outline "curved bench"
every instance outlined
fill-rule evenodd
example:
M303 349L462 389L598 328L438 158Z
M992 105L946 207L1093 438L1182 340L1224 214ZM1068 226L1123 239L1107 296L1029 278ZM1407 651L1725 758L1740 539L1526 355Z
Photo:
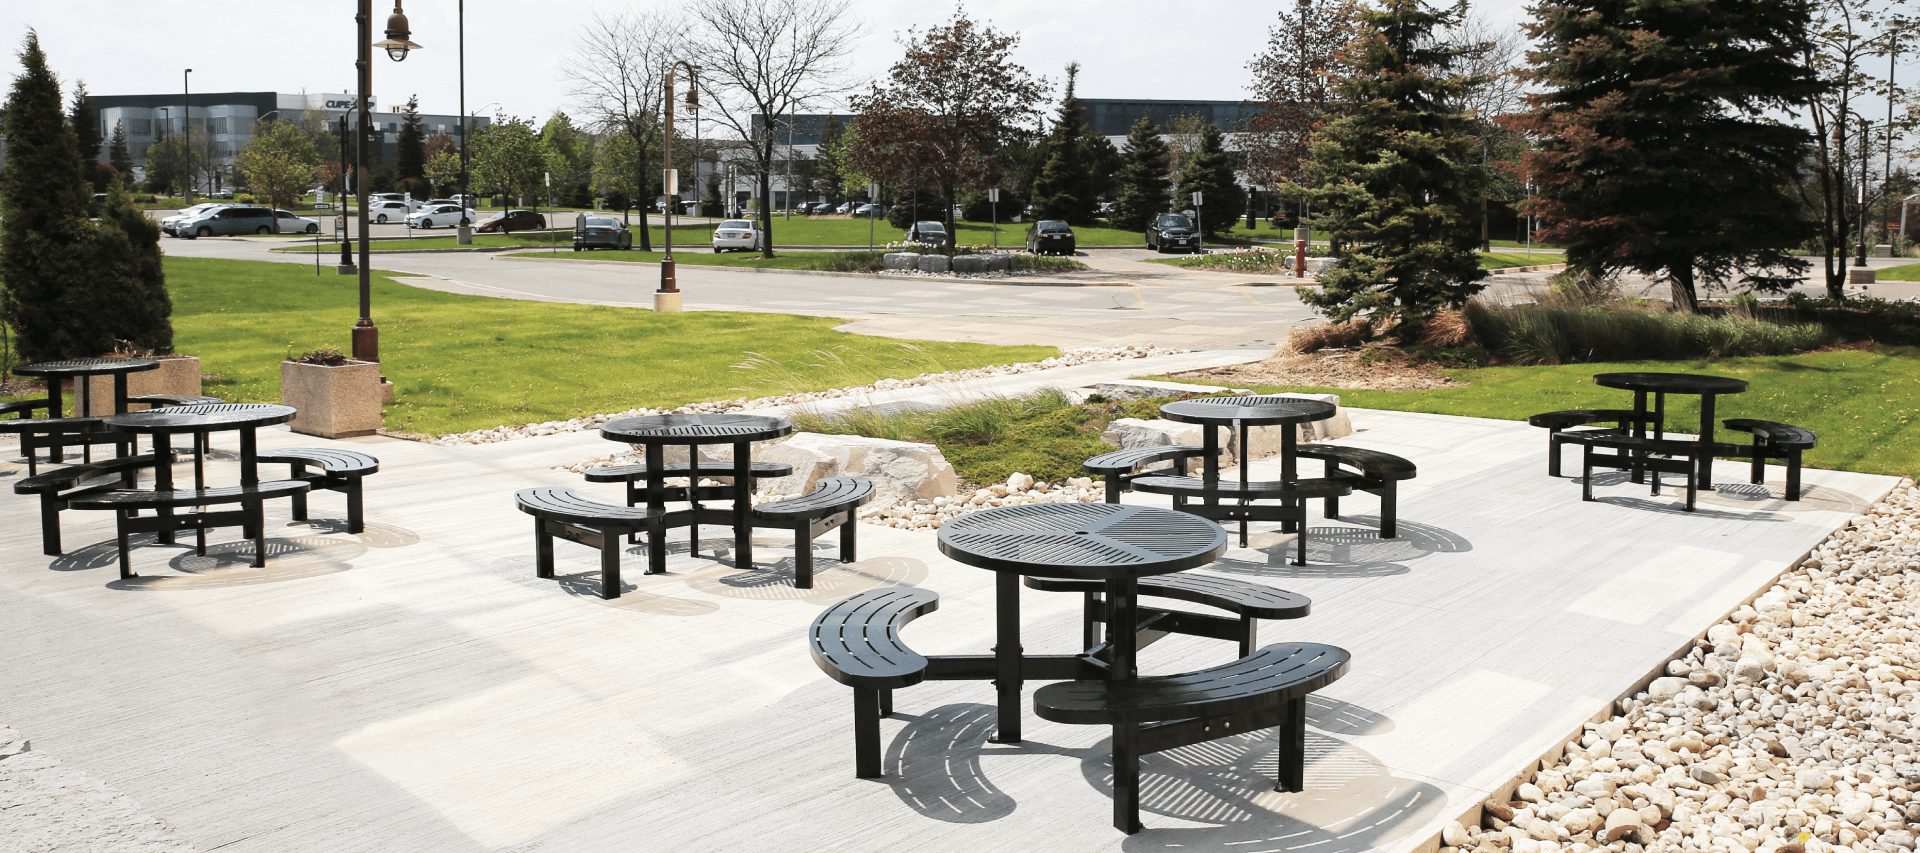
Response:
M342 493L347 497L348 533L358 534L364 531L363 505L361 479L379 471L378 460L367 454L332 448L281 448L257 456L257 462L271 464L288 464L291 468L291 478L308 482L313 490L327 490ZM295 495L292 504L292 519L308 520L306 494ZM307 466L314 466L319 469L309 474Z
M856 777L871 778L882 776L879 719L892 713L892 690L920 683L925 677L928 659L906 647L899 637L899 629L914 619L938 608L938 595L932 591L909 587L892 587L866 591L839 601L822 612L809 627L810 650L815 663L836 681L854 688L855 707Z
M1187 460L1204 452L1202 445L1166 445L1113 451L1085 460L1083 470L1090 474L1102 477L1105 484L1105 503L1119 503L1121 494L1129 489L1129 482L1148 473L1140 471L1141 466L1163 461L1173 461L1173 471L1180 475L1188 474Z
M565 487L538 487L516 491L515 498L517 509L536 518L536 577L548 578L554 577L553 538L557 536L601 550L601 597L610 600L620 597L620 567L621 537L628 533L644 531L648 533L649 574L665 574L664 512L656 509L605 504L590 500Z
M1752 419L1728 419L1721 424L1729 430L1749 432L1753 437L1752 444L1733 455L1752 456L1751 484L1764 483L1765 460L1771 458L1784 460L1787 468L1786 501L1799 501L1801 489L1800 471L1802 451L1817 447L1818 434L1804 428L1782 423Z
M805 495L752 507L751 514L757 526L791 529L795 535L795 587L801 589L811 589L813 585L813 569L812 540L836 528L841 530L839 558L843 564L857 561L855 510L873 499L876 488L870 479L859 477L832 477L819 480L812 491Z
M56 556L63 553L58 513L68 508L69 501L75 498L112 490L137 488L137 473L140 469L154 467L156 456L132 456L92 463L69 466L30 476L14 483L13 489L17 495L39 495L42 527L43 553ZM90 480L118 474L117 482L87 484Z
M130 534L136 532L168 532L190 528L201 531L196 553L206 555L205 530L210 527L242 526L254 545L253 568L263 568L265 559L264 504L266 500L302 493L309 487L303 480L264 481L254 485L198 489L146 490L113 490L79 496L67 501L71 509L115 510L120 572L122 579L134 577L130 562ZM189 514L148 517L135 517L139 510L196 508L202 511ZM205 507L240 503L243 508L237 512L207 513Z
M1528 417L1529 425L1549 429L1548 474L1555 477L1561 476L1560 449L1569 434L1592 434L1627 435L1633 426L1654 423L1653 414L1627 410L1600 409L1596 410L1570 410L1538 414ZM1614 422L1616 427L1595 427L1576 429L1600 422Z
M1302 479L1291 483L1283 481L1250 481L1243 486L1236 478L1210 481L1197 477L1167 476L1141 476L1132 481L1131 486L1138 491L1172 496L1174 509L1221 522L1240 521L1240 547L1248 547L1247 521L1298 522L1295 566L1306 566L1307 530L1305 500L1342 496L1352 493L1352 488L1347 482L1336 479ZM1246 504L1252 500L1280 500L1280 506ZM1218 503L1206 503L1207 498L1218 498Z
M1231 578L1185 572L1140 578L1137 582L1138 596L1185 601L1231 612L1237 619L1198 614L1140 608L1139 621L1156 633L1151 638L1170 632L1238 641L1241 656L1252 654L1257 644L1257 619L1301 619L1310 613L1311 600L1303 595ZM1023 584L1032 589L1054 592L1082 592L1086 598L1083 615L1083 646L1093 648L1100 642L1097 625L1107 620L1102 596L1105 591L1105 581L1027 576ZM1143 637L1137 646L1143 648L1152 641Z
M1685 509L1694 512L1698 490L1696 473L1704 461L1709 461L1715 456L1738 452L1743 449L1727 443L1703 444L1694 440L1643 438L1600 431L1563 434L1561 441L1582 445L1582 500L1592 502L1592 472L1595 467L1651 471L1651 494L1660 495L1662 473L1681 473L1686 484ZM1610 454L1596 453L1595 449L1610 449L1618 452Z
M1034 696L1035 714L1043 719L1066 724L1113 725L1114 825L1126 833L1139 832L1139 759L1144 755L1275 726L1279 727L1278 791L1297 792L1304 788L1306 696L1346 675L1351 655L1338 647L1309 643L1274 644L1223 666L1184 674L1119 681L1069 681L1043 686Z
M1416 478L1417 466L1407 459L1379 451L1356 447L1329 445L1309 445L1297 448L1297 457L1304 459L1319 459L1325 462L1325 479L1346 482L1353 490L1371 493L1381 498L1381 517L1380 534L1382 538L1395 538L1397 534L1397 481ZM1325 497L1323 515L1328 518L1340 518L1339 495Z
M128 405L143 404L150 409L186 405L219 404L224 403L224 399L208 396L160 394L146 394L127 397Z
M133 437L129 434L111 430L104 424L105 416L85 416L80 417L24 418L0 420L0 433L14 433L20 436L21 447L29 467L29 475L38 474L37 466L40 461L35 454L36 450L44 448L49 450L47 462L65 463L64 448L79 447L83 449L83 461L89 463L92 446L106 444L129 446ZM124 452L118 455L132 455Z

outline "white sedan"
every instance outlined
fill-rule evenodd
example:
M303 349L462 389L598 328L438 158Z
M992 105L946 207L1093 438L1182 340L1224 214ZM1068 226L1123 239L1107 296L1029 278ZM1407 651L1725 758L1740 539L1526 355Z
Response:
M471 224L475 216L474 211L455 204L442 204L423 208L407 216L406 223L410 228L434 228L436 224L452 227L462 224Z
M321 227L319 221L312 219L298 216L286 210L276 209L275 216L279 234L293 234L297 233L314 234L319 233Z
M368 216L371 221L380 224L401 220L408 216L408 205L401 201L370 201L368 208Z
M725 220L718 224L711 238L715 254L730 250L757 251L764 247L763 233L757 223L747 220Z

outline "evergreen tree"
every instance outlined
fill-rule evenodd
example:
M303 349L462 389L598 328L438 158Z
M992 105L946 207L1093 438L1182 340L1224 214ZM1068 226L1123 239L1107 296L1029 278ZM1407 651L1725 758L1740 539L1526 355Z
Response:
M95 193L104 192L108 176L106 172L98 168L99 154L103 141L97 112L92 105L92 98L88 93L84 82L76 83L69 114L69 121L76 135L83 176L91 185Z
M115 342L125 340L138 349L159 353L172 352L171 303L165 280L158 224L137 207L123 182L115 182L108 188L108 199L94 235L91 263L100 283L99 298L90 317L96 336L106 339L85 350L94 354L109 352Z
M540 138L549 152L553 196L557 203L580 207L592 207L591 181L594 153L592 139L572 125L570 117L561 111L556 111L540 131Z
M1092 224L1096 208L1094 185L1082 138L1085 130L1081 108L1075 94L1075 81L1079 67L1077 63L1067 65L1068 83L1054 126L1046 144L1045 164L1032 185L1032 200L1036 219L1061 220L1077 226Z
M1184 164L1175 196L1178 206L1184 209L1191 204L1192 192L1202 192L1200 224L1209 238L1228 232L1246 207L1246 192L1235 180L1232 166L1224 147L1224 134L1216 125L1209 123L1201 130L1198 149Z
M1116 196L1119 190L1118 180L1125 163L1122 153L1104 136L1097 134L1089 125L1081 138L1082 158L1087 167L1089 178L1089 188L1096 200L1104 198L1110 200Z
M1312 143L1311 188L1290 185L1285 190L1310 199L1318 225L1354 245L1337 266L1321 276L1321 288L1301 291L1303 299L1339 323L1359 315L1398 321L1392 332L1403 341L1415 340L1433 312L1445 307L1458 307L1484 287L1478 261L1477 202L1483 177L1474 162L1475 141L1469 119L1449 109L1472 81L1448 70L1464 49L1437 38L1437 30L1454 25L1465 9L1435 10L1416 0L1384 0L1378 9L1361 12L1362 32L1352 45L1354 73L1339 85L1340 96L1352 109L1326 123Z
M836 117L829 116L820 132L814 162L814 180L828 200L839 200L849 194L848 175L852 165L846 130Z
M1528 98L1532 111L1514 125L1541 142L1526 160L1540 192L1533 211L1549 223L1544 238L1566 245L1569 268L1599 275L1630 269L1668 281L1675 306L1689 311L1697 307L1696 275L1718 285L1733 279L1760 290L1780 290L1795 284L1806 267L1790 250L1815 231L1807 213L1789 194L1808 153L1809 133L1774 117L1775 113L1796 113L1824 88L1804 61L1812 54L1810 6L1803 0L1542 0L1527 31L1539 44L1529 78L1549 90Z
M394 177L404 189L400 191L413 193L415 198L424 199L431 196L431 186L426 177L426 132L424 122L418 108L418 99L416 95L409 99L405 108L398 136Z
M19 55L24 71L13 81L0 131L8 143L4 180L0 185L0 316L13 331L19 356L28 362L98 355L103 349L87 346L89 295L95 277L86 252L93 233L87 221L88 186L82 178L76 136L62 114L60 85L47 64L36 33L30 30Z
M1130 131L1120 178L1121 187L1110 220L1113 227L1143 231L1155 215L1168 210L1170 183L1167 179L1168 146L1149 117L1143 116Z
M109 163L121 177L128 178L133 174L134 165L125 134L124 120L116 122L109 146Z

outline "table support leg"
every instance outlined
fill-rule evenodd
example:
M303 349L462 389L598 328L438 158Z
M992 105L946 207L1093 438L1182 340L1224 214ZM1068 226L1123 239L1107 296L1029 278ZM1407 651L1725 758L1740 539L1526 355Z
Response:
M1701 400L1701 410L1702 416L1699 440L1704 446L1710 446L1715 440L1715 394L1703 394ZM1701 454L1697 474L1697 490L1712 490L1712 477L1713 455L1709 452Z
M1107 643L1111 653L1109 661L1109 680L1131 680L1137 677L1138 620L1137 583L1131 579L1107 579L1105 592L1107 612Z
M1134 834L1143 828L1138 817L1140 789L1140 756L1137 723L1122 723L1112 725L1112 757L1114 776L1114 827L1125 833Z
M1282 471L1281 478L1284 483L1297 483L1297 466L1298 426L1291 424L1283 426L1281 455ZM1306 534L1306 522L1305 501L1303 499L1286 501L1286 506L1299 508L1297 526L1295 520L1283 520L1281 532L1295 532L1303 541ZM1245 535L1243 531L1241 547L1246 547Z
M665 502L663 493L664 487L664 446L649 442L644 448L644 454L647 471L646 480L647 506L657 512L664 512ZM652 567L662 565L659 560L664 560L666 537L663 529L649 537L649 549L661 552L657 561L650 553L650 573Z
M699 481L698 472L699 446L690 444L686 446L689 469L687 496L687 501L691 510L689 532L690 556L697 556L700 537L700 525L699 516L701 508L697 490Z
M155 474L155 490L166 491L173 489L173 479L171 467L168 461L171 455L171 436L164 433L156 432L153 437L156 455ZM168 523L157 534L157 540L160 544L175 545L175 534ZM156 515L169 519L173 514L171 508L161 507L156 510Z
M1020 642L1020 622L1019 609L1020 575L1010 571L996 572L996 606L995 685L997 689L999 729L991 739L994 743L1017 743L1022 741L1021 699L1023 684L1022 660L1024 652Z
M1637 389L1634 393L1634 411L1639 414L1648 414L1647 401L1647 391ZM1641 484L1645 482L1645 470L1636 466L1629 469L1629 482L1633 484ZM1637 438L1644 438L1647 434L1647 424L1643 419L1634 423L1632 427L1632 435Z
M733 519L736 557L736 568L752 568L752 529L749 516L753 486L750 474L750 444L746 442L735 442L732 448L732 466L733 470L732 487L734 492ZM797 543L806 540L803 535L797 539Z

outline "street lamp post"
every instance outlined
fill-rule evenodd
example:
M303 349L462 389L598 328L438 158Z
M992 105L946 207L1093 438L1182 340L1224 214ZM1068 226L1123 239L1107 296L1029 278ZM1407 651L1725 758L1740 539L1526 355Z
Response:
M356 19L358 26L358 131L356 135L356 163L368 162L368 132L372 126L369 103L372 95L372 50L376 47L384 49L393 61L404 61L409 51L421 47L410 41L410 29L399 0L395 0L395 7L387 22L386 39L378 43L372 41L372 0L359 0ZM363 174L355 183L359 237L359 317L352 331L352 349L355 360L379 362L378 330L371 318L369 188Z
M664 162L666 166L663 189L668 200L663 220L665 240L664 253L660 268L660 286L654 296L655 311L681 311L682 299L677 283L672 255L672 222L678 194L677 173L673 166L672 144L674 123L675 73L679 67L686 66L690 80L687 108L698 115L697 78L700 67L678 59L670 65L665 78L664 121ZM697 141L695 174L697 182Z
M186 200L191 202L193 193L192 178L191 123L190 94L190 75L194 69L188 68L183 71L183 134L184 150L188 153L186 166L187 174L183 182Z
M339 187L337 202L339 207L340 235L340 260L337 266L337 272L341 275L353 275L357 270L351 252L352 243L345 226L345 205L348 192L348 181L347 176L349 168L348 135L349 131L348 114L343 112L339 120L340 154Z
M462 118L460 142L461 172L462 216L457 229L457 244L470 245L472 241L472 226L463 212L470 207L477 209L477 205L469 204L472 200L468 172L468 128L469 118L466 112L464 84L464 0L459 0L457 8L459 99L459 108Z

